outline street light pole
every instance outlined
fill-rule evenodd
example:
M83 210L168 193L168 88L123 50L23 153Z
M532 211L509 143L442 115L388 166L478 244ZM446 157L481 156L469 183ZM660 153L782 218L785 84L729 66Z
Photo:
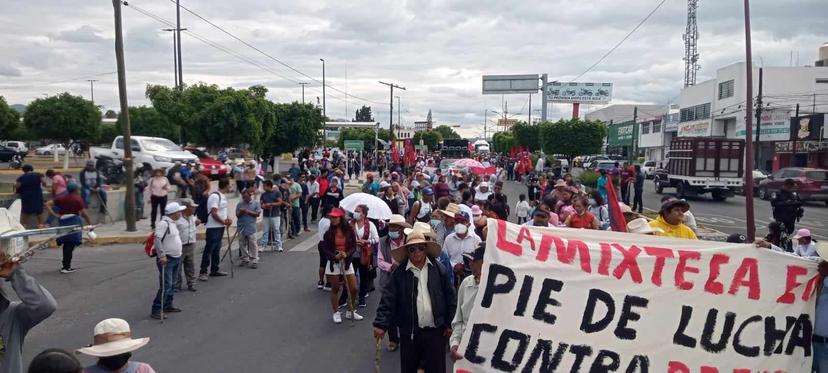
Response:
M94 98L94 82L98 81L99 80L89 79L88 82L90 82L90 89L91 97L91 101L93 104L93 106L95 101Z
M398 137L402 136L401 135L401 109L400 96L395 96L397 100L398 106L397 104L398 112L398 120L397 124L398 132Z
M174 68L173 66L174 74L174 86L177 90L179 85L178 72L178 62L177 51L178 49L176 31L177 33L177 29L173 28L166 28L161 30L167 32L172 32L173 38L173 46Z
M487 122L487 115L488 109L485 109L484 112L484 140L488 141Z
M746 204L746 233L748 242L754 242L756 229L754 220L753 187L753 179L752 172L754 168L753 163L753 145L752 141L753 121L753 91L752 93L753 83L752 79L753 75L750 16L750 11L749 0L744 0L745 54L746 52L746 109L745 120L746 124L745 159L744 179Z
M325 121L327 121L326 110L326 91L325 68L325 61L323 58L319 58L322 63L322 75L323 73L322 82L322 91L323 95L322 99L323 105L323 116ZM327 131L323 124L323 146L327 141Z
M300 82L299 85L301 85L302 93L302 103L304 106L305 102L305 85L309 84L305 82Z
M402 90L406 90L406 88L392 83L388 83L379 81L380 84L386 85L390 87L390 99L389 122L389 130L392 142L396 140L394 136L393 129L393 109L394 87Z
M177 85L179 90L183 90L184 83L183 80L182 64L181 43L181 31L182 31L180 19L180 7L179 0L176 0L176 25L177 47L178 75L178 81Z
M124 154L123 161L125 170L126 182L126 211L125 218L127 227L126 230L132 232L136 231L136 205L134 185L134 178L131 139L131 131L130 126L127 96L127 87L125 73L125 65L122 28L121 7L121 0L112 0L114 11L115 41L115 49L117 68L119 95L124 145Z

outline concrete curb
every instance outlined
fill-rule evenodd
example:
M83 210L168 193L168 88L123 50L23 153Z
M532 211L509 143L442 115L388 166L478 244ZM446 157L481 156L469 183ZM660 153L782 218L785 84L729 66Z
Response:
M34 172L43 173L50 169L56 170L65 173L73 173L81 171L84 168L80 167L71 167L67 169L63 169L62 167L47 167L45 168L37 166L34 170ZM21 170L8 169L4 170L0 170L0 175L15 175L22 174Z

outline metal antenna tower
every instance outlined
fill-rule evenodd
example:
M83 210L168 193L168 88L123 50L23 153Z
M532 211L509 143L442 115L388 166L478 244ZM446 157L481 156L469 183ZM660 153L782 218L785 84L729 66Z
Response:
M698 61L699 56L697 43L698 39L697 19L696 15L698 6L698 0L688 0L686 32L683 35L685 46L685 55L683 59L685 62L685 72L684 87L695 85L696 81L697 72L700 68Z

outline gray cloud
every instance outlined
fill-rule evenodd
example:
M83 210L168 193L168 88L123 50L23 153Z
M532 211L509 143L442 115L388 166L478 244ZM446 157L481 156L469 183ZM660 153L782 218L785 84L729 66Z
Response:
M22 74L21 70L11 65L1 62L0 63L0 76L13 77L18 77L22 75Z
M94 27L89 25L84 25L74 29L61 31L53 36L54 41L55 40L77 43L96 43L106 40L100 35L100 31Z

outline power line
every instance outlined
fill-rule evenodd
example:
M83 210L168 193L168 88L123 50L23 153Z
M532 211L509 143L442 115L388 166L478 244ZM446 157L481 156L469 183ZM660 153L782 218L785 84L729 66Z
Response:
M117 72L113 71L111 72L101 73L81 76L77 77L54 81L50 81L41 83L30 84L24 85L16 85L4 86L1 88L22 88L37 87L64 83L81 80L86 80L90 78L98 77L108 75L116 74Z
M269 54L256 47L237 36L231 33L222 27L209 20L192 10L182 5L179 6L189 13L207 23L215 28L246 46L287 68L299 74L320 84L323 84L327 87L343 94L347 97L351 97L363 101L370 103L378 104L382 105L383 103L366 99L358 96L356 96L341 90L329 84L327 84L307 74ZM174 4L176 0L169 0Z
M653 9L622 39L594 63L588 68L583 72L570 81L571 82L577 81L577 80L590 71L599 64L619 47L637 30L664 4L667 0L661 0L659 4Z

